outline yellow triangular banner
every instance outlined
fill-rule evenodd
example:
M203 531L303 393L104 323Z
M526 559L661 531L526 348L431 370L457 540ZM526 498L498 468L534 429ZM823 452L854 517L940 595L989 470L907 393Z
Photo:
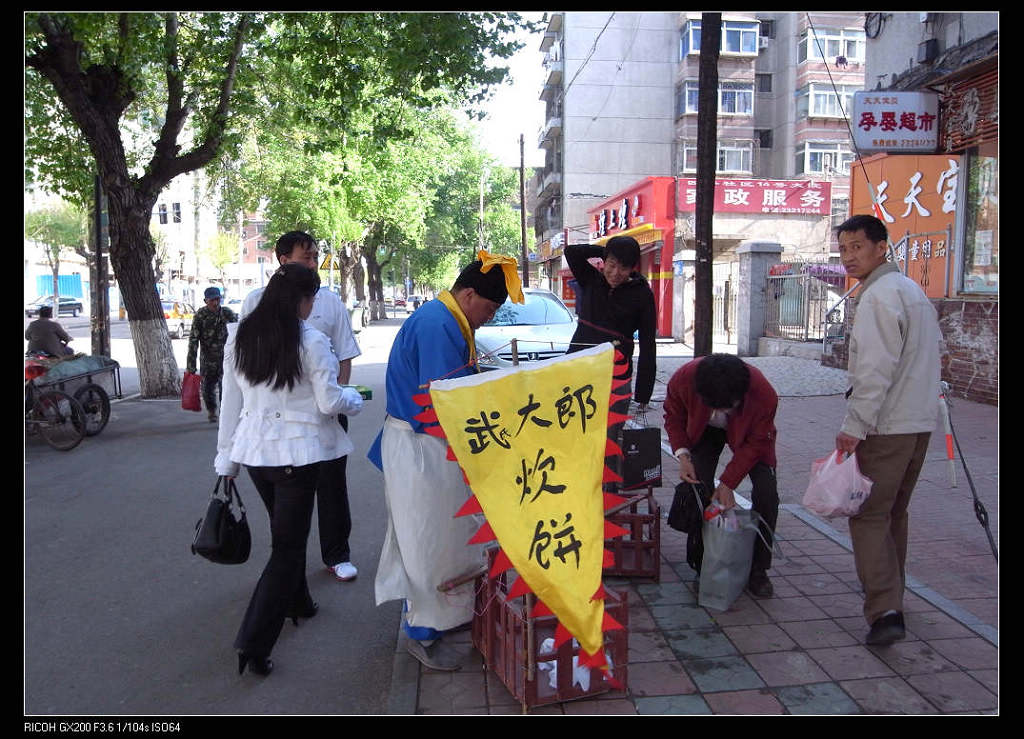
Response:
M614 350L608 343L529 367L525 366L430 383L430 394L439 422L503 551L540 600L544 602L589 654L601 650L604 601L591 599L601 584L604 555L603 475Z

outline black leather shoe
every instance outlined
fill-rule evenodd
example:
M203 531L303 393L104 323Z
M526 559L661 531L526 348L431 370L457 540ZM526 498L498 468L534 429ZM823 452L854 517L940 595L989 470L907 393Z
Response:
M248 663L249 670L255 674L262 676L268 676L273 669L273 662L267 657L255 657L247 655L242 652L238 652L238 667L239 675L242 675Z
M905 638L905 627L903 614L898 612L877 618L872 625L869 632L865 639L865 644L872 645L885 646Z
M755 598L769 598L773 596L774 592L772 584L765 571L761 570L756 570L751 572L748 580L747 589Z

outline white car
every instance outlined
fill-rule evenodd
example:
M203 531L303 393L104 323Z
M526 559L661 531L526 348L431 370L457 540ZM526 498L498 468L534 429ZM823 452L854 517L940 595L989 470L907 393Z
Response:
M519 363L525 364L561 356L567 352L577 325L576 317L555 294L547 290L534 288L523 288L525 304L517 304L507 300L498 310L492 320L478 329L474 335L480 367L485 370L501 369L513 366L511 340L516 338Z

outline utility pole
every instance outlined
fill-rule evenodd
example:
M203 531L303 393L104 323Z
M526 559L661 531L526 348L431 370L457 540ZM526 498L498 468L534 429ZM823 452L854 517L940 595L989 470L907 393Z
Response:
M695 222L695 257L694 357L712 354L713 312L712 292L713 288L713 217L717 163L718 63L721 40L721 13L703 13L701 23L697 128L697 184Z
M109 297L108 292L109 282L103 248L106 235L106 212L100 177L96 175L94 181L94 220L95 248L94 267L91 274L92 290L92 300L90 321L91 333L91 349L93 355L109 357L111 352L110 335Z
M526 237L526 208L525 191L524 168L524 136L522 133L519 140L520 146L520 165L519 169L521 214L521 253L522 275L522 285L529 288L529 266Z
M481 166L479 185L479 211L478 234L478 251L484 249L484 194L485 168Z

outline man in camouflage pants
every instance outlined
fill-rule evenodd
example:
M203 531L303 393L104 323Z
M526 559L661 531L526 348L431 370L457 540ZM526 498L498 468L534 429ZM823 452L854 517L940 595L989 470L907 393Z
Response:
M186 364L187 372L196 373L196 360L197 350L201 347L200 374L202 378L202 396L208 412L209 422L218 421L217 409L219 400L224 349L228 336L227 323L235 322L239 319L230 308L221 306L221 294L219 288L211 287L204 292L205 307L196 311L191 329Z

